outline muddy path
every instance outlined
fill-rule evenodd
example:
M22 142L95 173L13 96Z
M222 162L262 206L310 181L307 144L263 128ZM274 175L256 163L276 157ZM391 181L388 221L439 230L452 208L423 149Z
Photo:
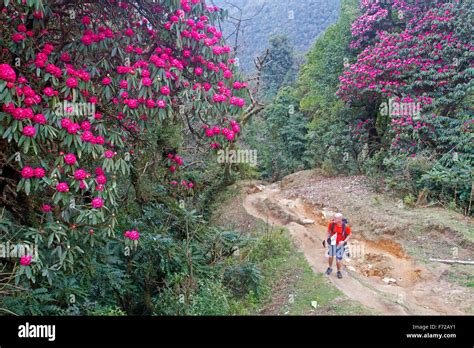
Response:
M373 241L365 239L355 233L350 244L351 258L344 260L343 279L337 279L334 273L329 278L332 283L349 298L354 300L371 309L376 313L388 315L422 315L465 314L448 301L446 295L450 292L459 291L436 274L432 273L406 255L400 245L387 239ZM303 252L314 272L323 273L327 267L326 249L322 245L326 230L327 222L321 219L321 212L317 212L299 198L293 199L285 199L278 184L273 184L266 186L261 185L255 193L246 193L243 204L247 213L266 222L271 225L283 227L289 231L298 249Z

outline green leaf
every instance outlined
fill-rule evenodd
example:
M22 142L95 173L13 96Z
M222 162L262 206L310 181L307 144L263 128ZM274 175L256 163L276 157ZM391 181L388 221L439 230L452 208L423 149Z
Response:
M12 133L12 128L10 127L6 129L5 132L2 137L3 138L5 139L6 138Z
M55 234L53 233L51 233L48 239L47 247L48 246L49 248L52 244L53 240L55 236Z
M24 189L27 196L30 194L31 183L30 179L26 179L25 182L25 184Z
M27 136L23 146L23 151L24 153L28 153L29 147L30 149L31 139L28 137Z
M61 198L62 194L58 192L56 193L55 193L53 202L55 203L53 204L59 204L57 203L61 200L62 196Z
M31 267L27 266L26 268L25 266L25 273L28 279L31 279L32 277Z

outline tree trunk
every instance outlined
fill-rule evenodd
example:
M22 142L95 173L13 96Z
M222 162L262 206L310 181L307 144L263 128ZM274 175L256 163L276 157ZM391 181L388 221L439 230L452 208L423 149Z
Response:
M142 195L142 193L140 185L140 177L135 166L132 166L130 172L130 179L135 191L135 201L140 204L145 203L145 201Z
M368 103L366 107L367 119L373 120L373 122L368 130L368 147L369 149L368 156L371 157L380 150L381 144L381 138L377 129L378 113L380 102L374 102Z

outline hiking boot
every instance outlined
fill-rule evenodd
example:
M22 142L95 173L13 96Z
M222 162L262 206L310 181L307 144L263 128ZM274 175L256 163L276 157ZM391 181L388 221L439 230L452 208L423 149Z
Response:
M332 272L332 268L330 267L328 267L325 273L326 275L330 275Z
M343 277L341 272L339 271L337 271L337 277L338 279L342 279Z

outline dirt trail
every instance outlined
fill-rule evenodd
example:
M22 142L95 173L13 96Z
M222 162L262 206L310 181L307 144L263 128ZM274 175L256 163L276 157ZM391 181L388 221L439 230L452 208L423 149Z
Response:
M450 284L442 280L439 276L432 274L406 255L400 245L387 239L375 241L364 240L361 236L354 235L351 245L351 258L344 261L343 279L337 279L333 273L329 278L333 284L347 296L378 313L388 315L423 314L427 315L446 314L465 314L447 301L445 295L447 291L452 291ZM314 272L323 273L327 267L326 250L322 245L327 225L322 221L320 212L316 212L299 198L295 199L285 199L277 183L267 186L260 186L261 191L246 194L243 205L247 213L270 224L287 228L297 246L304 254Z

